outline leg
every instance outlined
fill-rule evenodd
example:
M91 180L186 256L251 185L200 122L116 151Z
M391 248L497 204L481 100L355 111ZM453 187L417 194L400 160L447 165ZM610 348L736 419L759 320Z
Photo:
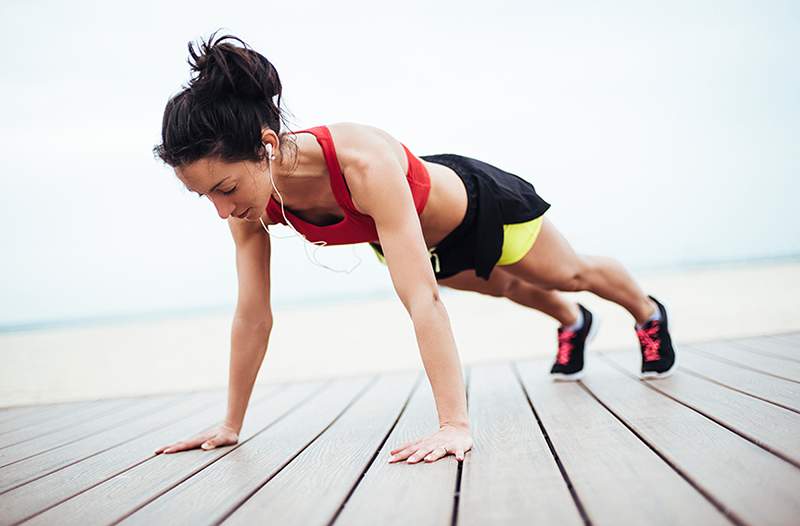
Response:
M617 261L609 257L597 256L577 255L569 244L548 218L544 217L540 232L533 246L522 259L513 264L499 267L508 273L547 290L578 291L589 291L599 296L622 306L631 313L637 323L642 323L655 311L656 306L643 292L623 266Z
M496 267L492 272L489 281L478 278L472 270L463 271L451 277L438 280L441 285L456 289L477 292L496 297L505 297L517 303L540 311L556 319L563 325L570 325L576 322L578 311L577 304L569 301L556 291L543 289L514 276L506 271L501 267Z
M505 297L515 302L541 311L560 321L562 326L558 330L558 357L550 372L551 376L554 380L576 380L582 377L584 340L590 329L579 331L565 331L564 327L575 323L579 312L578 305L565 299L559 292L540 288L512 275L498 266L492 272L489 281L478 278L473 271L465 271L451 277L440 280L440 284L458 289L478 292L498 297Z

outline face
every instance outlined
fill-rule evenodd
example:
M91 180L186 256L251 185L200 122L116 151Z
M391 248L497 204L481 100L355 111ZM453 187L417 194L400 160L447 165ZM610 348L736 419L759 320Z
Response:
M189 190L207 198L214 204L220 217L225 220L230 216L241 217L248 221L257 221L264 213L271 194L271 188L266 161L260 163L248 161L229 163L216 158L204 158L187 165L175 167L175 173Z

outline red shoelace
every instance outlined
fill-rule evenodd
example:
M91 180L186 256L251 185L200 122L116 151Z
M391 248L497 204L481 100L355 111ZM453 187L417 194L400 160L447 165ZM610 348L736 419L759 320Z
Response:
M563 366L569 362L571 350L575 347L574 346L571 341L577 332L568 330L558 330L558 347L557 362Z
M660 340L654 338L657 334L659 330L659 320L654 320L651 327L647 328L640 328L636 330L637 335L644 353L644 361L655 361L660 359L659 350L661 342Z

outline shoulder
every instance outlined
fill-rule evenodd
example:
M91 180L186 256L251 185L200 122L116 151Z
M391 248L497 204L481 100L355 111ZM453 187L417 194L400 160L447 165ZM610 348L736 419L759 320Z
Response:
M361 165L379 160L391 158L401 161L405 159L405 153L399 140L381 128L365 124L350 122L341 122L327 125L333 140L340 166L344 169L348 167Z
M340 122L325 126L329 129L333 141L340 167L357 208L364 209L358 204L364 200L363 194L366 187L375 182L400 175L404 181L407 168L407 159L401 142L384 130L370 125L351 122Z

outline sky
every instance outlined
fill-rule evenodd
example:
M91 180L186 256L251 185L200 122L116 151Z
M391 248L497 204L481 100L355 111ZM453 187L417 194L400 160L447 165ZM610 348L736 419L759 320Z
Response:
M795 213L800 184L800 70L795 62L800 44L800 3L764 2L541 2L409 1L401 4L346 0L334 2L5 2L0 5L3 80L0 84L1 244L0 330L94 319L117 319L234 308L237 295L234 246L227 226L210 203L185 190L170 168L152 157L152 147L159 142L163 105L189 81L187 44L220 29L239 37L276 64L294 129L343 121L364 123L385 129L417 155L456 153L480 159L529 180L550 204L548 216L579 253L613 256L635 271L800 256L800 224ZM338 269L363 261L352 274L334 273L309 263L299 238L272 240L273 308L393 295L389 274L366 245L320 248L317 258ZM292 232L279 226L278 236Z

